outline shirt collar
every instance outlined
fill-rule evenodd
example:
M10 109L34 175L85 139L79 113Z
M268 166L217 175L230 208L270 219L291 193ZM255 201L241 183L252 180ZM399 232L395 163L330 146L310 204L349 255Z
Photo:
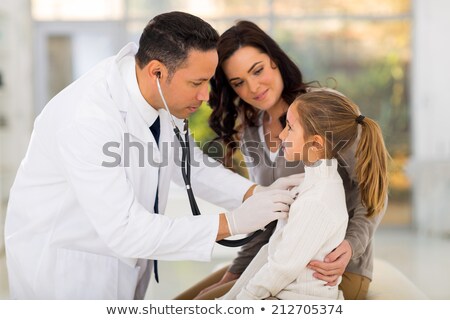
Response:
M149 104L144 98L139 88L135 69L136 65L134 56L130 55L123 58L119 63L119 69L125 82L126 88L130 96L133 103L133 107L137 108L139 114L148 126L149 127L154 123L159 115L159 112Z

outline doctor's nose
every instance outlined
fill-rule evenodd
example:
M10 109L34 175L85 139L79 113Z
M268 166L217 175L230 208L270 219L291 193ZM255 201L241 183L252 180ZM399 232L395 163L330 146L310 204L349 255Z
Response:
M208 101L209 99L209 90L208 83L204 83L206 84L203 84L197 94L197 99L200 101Z

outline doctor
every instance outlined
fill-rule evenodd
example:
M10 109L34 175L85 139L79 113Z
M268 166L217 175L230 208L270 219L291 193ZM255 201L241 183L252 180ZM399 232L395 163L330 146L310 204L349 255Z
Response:
M187 207L185 218L173 219L164 216L170 180L182 181L173 148L174 137L170 119L157 88L158 79L172 115L180 120L186 118L208 99L208 82L214 73L218 60L216 50L217 32L203 20L180 11L158 15L148 23L140 39L139 49L133 44L126 45L116 56L106 59L62 91L50 101L36 120L27 153L21 164L10 194L5 229L5 239L11 299L142 299L145 294L153 266L152 260L210 260L215 241L236 234L245 234L262 228L271 221L285 215L293 199L289 191L279 191L299 182L294 178L278 181L265 189L216 164L196 148L193 153L192 186L198 195L230 210L226 213L191 216ZM154 123L161 128L152 134Z

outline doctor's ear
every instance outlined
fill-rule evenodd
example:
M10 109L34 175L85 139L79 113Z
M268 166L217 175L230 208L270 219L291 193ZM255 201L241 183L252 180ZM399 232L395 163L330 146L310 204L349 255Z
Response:
M167 71L164 65L160 61L156 60L151 60L147 65L146 67L148 76L152 78L153 79L162 79L164 74L166 74L166 70Z

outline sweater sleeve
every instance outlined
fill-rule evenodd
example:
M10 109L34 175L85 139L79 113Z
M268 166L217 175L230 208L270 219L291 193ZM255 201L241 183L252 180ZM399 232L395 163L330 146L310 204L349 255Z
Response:
M311 260L318 252L326 240L336 232L339 226L332 217L324 204L312 199L301 199L297 207L290 212L289 220L283 229L275 250L269 254L268 262L262 267L241 291L237 296L237 299L263 299L270 296L274 296L297 278L300 271L304 269ZM270 247L274 243L269 243Z

